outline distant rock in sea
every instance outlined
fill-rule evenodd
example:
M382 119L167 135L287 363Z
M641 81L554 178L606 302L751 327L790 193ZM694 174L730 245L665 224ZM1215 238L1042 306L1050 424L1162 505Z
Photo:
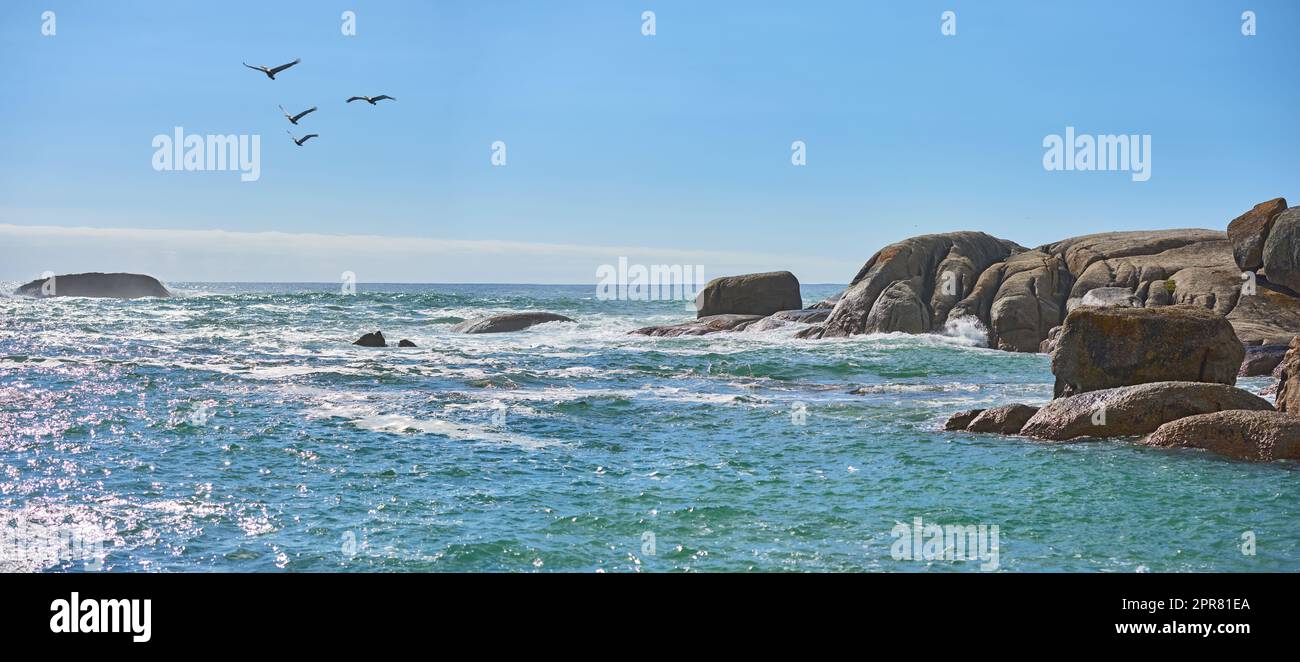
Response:
M133 298L150 297L168 297L172 294L156 279L147 275L124 273L105 273L94 272L90 273L57 275L47 278L34 280L17 288L16 294L41 298L54 297Z
M388 346L382 332L377 331L370 333L366 333L352 344L367 347L386 347Z
M523 312L498 315L461 322L451 327L452 332L457 333L476 334L510 332L519 331L535 325L550 322L574 322L574 320L565 316L547 312Z
M727 331L740 331L764 318L758 315L720 314L700 318L675 325L653 326L637 329L631 333L651 336L698 336Z
M416 347L415 343L407 339L401 339L398 344L398 347Z

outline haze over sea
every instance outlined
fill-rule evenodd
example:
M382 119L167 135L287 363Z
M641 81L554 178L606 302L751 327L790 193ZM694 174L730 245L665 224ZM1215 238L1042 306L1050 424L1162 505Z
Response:
M1293 463L1248 464L1193 451L1152 450L1122 440L1050 445L1009 437L937 431L945 417L957 409L1051 398L1049 358L983 349L960 337L881 335L811 342L791 338L797 328L669 339L627 335L632 328L690 317L682 301L598 301L591 285L358 285L356 296L342 296L335 284L168 284L184 296L143 300L0 298L0 525L72 531L103 544L105 570L342 571L495 571L838 570L977 571L977 562L894 560L891 528L921 516L927 523L1000 526L1000 570L1296 571L1300 552L1300 492ZM525 309L550 310L578 319L495 336L451 334L448 327L464 318ZM82 570L82 560L9 556L4 570ZM360 333L375 329L419 347L372 349L350 345ZM831 285L803 287L808 304L839 290ZM1241 554L1242 535L1251 530L1258 541L1255 556ZM803 405L804 425L791 417Z

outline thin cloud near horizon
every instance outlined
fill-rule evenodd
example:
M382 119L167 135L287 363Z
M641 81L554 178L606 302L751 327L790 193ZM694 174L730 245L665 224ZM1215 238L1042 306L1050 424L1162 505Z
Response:
M354 272L359 282L444 283L576 284L596 281L596 269L603 264L617 265L620 256L632 263L702 265L707 278L762 271L790 270L804 283L843 283L853 276L862 263L805 256L633 246L613 246L497 240L438 239L432 237L182 229L109 228L0 224L0 279L24 282L47 272L62 273L120 271L150 274L165 281L220 282L337 282L344 271Z

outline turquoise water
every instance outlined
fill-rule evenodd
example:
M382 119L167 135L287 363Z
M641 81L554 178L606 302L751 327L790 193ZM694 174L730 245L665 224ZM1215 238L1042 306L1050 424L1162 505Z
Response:
M1048 358L987 350L957 337L888 335L817 341L794 341L795 326L765 332L665 339L627 335L632 328L691 317L682 302L597 301L592 286L359 285L357 296L341 296L336 285L170 284L187 295L167 300L0 299L0 527L73 531L104 549L103 568L113 571L977 571L976 562L895 560L891 530L898 522L999 526L999 570L1170 571L1300 570L1300 488L1294 463L1259 465L1228 461L1199 452L1144 449L1126 440L1048 446L1015 438L938 432L945 416L958 409L1051 398ZM546 309L579 319L507 335L450 335L453 323L493 312ZM0 561L5 570L84 570L83 562L8 551ZM410 338L418 349L366 349L348 343L377 327L390 339ZM837 291L838 287L805 287L809 303ZM1241 553L1242 533L1254 533L1256 555Z

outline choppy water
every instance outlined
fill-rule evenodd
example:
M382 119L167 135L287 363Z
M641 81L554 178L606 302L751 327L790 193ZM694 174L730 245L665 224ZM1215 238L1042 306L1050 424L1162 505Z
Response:
M1014 438L938 432L944 417L958 409L1051 398L1048 358L980 349L959 338L893 335L818 341L793 341L794 326L769 332L661 339L626 335L632 328L691 317L682 302L598 302L591 286L359 286L357 296L341 296L334 285L175 284L187 297L133 301L0 297L0 531L9 530L0 570L83 570L84 561L15 551L16 531L71 531L102 546L106 570L356 571L976 570L975 562L894 560L891 530L898 522L999 526L1001 570L1236 571L1300 569L1300 495L1295 464L1257 465L1223 460L1199 452L1144 449L1124 441L1045 445ZM515 334L465 336L447 332L452 323L490 313L540 309L570 315L578 324L548 324ZM375 328L420 345L414 350L354 348L349 341ZM806 287L806 302L837 291L835 287ZM1247 530L1256 538L1254 557L1240 551Z

